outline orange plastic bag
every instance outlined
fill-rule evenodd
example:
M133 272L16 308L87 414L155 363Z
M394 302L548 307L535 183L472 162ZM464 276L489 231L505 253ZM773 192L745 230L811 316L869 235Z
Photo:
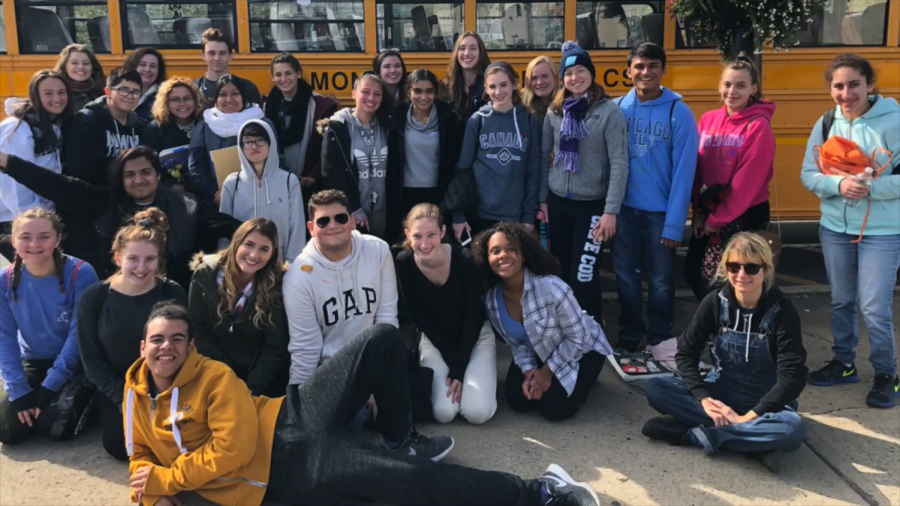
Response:
M838 136L831 136L823 145L814 147L813 156L821 172L826 175L833 175L845 177L853 177L862 173L869 167L873 167L873 178L879 177L890 164L892 159L891 152L882 148L876 148L868 157L854 141ZM867 211L861 227L860 236L853 243L861 242L871 208L871 201L867 199ZM887 161L882 164L878 159L881 153L886 154Z

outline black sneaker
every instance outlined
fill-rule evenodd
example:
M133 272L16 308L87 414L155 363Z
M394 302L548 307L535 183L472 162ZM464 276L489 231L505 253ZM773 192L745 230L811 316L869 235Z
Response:
M849 367L835 359L822 368L809 374L808 382L816 386L831 386L840 383L856 383L860 381L855 365L851 364Z
M544 506L599 506L599 499L587 483L577 482L563 469L559 465L551 464L539 479L542 484L541 493Z
M428 437L420 434L413 427L410 431L410 436L398 447L390 451L399 452L404 455L420 457L429 459L435 462L438 462L447 456L453 448L455 443L453 438L444 436Z
M890 408L895 406L897 402L897 398L900 397L900 377L891 377L885 374L876 374L873 386L866 398L866 402L869 406L883 408Z
M671 417L655 417L647 421L642 429L642 434L647 437L654 440L665 441L674 446L690 445L690 440L688 433L690 426L682 422Z
M614 352L618 355L629 354L633 354L637 352L640 348L641 341L636 341L623 339L619 339L616 345Z
M748 456L762 463L768 470L774 474L780 473L782 466L782 457L784 452L780 450L776 450L772 451L749 453Z

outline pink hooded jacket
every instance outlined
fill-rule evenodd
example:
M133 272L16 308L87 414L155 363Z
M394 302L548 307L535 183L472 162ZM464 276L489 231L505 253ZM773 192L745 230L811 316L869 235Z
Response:
M708 218L707 223L717 231L744 214L749 208L767 201L769 197L769 184L773 178L776 144L770 123L776 107L775 103L763 101L729 117L724 106L720 109L703 114L699 123L700 143L692 199L695 210L699 205L699 195L702 187L731 183L731 191Z

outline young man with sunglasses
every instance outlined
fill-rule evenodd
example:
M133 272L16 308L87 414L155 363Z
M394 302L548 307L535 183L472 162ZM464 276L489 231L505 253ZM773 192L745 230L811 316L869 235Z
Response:
M71 126L66 131L64 157L64 174L84 180L91 184L103 186L107 184L107 176L110 165L121 153L140 144L141 125L137 116L133 111L139 103L142 92L142 79L137 70L121 67L111 71L107 79L106 95L88 104L76 114Z
M743 232L737 235L728 243L716 279L727 281L722 288L707 295L699 306L689 327L678 339L677 364L680 377L658 377L648 381L645 390L649 405L667 417L654 418L645 423L642 433L649 438L666 441L673 445L692 445L700 447L708 455L721 451L748 453L759 458L772 472L779 472L781 451L793 452L799 449L806 432L802 419L797 413L797 400L806 383L808 371L799 315L789 299L774 286L773 255L766 241L756 234ZM705 379L699 367L701 354L709 345L716 367Z
M416 432L410 425L410 406L404 343L397 328L383 324L371 327L322 366L305 384L288 386L285 398L252 397L246 386L228 366L197 353L186 307L163 301L154 307L145 326L140 358L128 369L123 407L126 421L126 445L130 458L130 481L133 501L146 506L179 506L178 492L193 491L214 504L389 504L401 506L598 506L597 497L586 484L574 481L561 467L552 463L540 479L525 480L510 474L437 463L421 455L422 446L408 445L394 452L343 437L341 433L365 398L372 394L386 398L379 428L386 435Z

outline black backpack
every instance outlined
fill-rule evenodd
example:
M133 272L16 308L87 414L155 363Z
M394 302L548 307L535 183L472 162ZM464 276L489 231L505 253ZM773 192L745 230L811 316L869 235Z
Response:
M829 137L830 131L832 127L834 121L835 115L835 108L832 108L825 112L822 118L822 137L824 143Z

